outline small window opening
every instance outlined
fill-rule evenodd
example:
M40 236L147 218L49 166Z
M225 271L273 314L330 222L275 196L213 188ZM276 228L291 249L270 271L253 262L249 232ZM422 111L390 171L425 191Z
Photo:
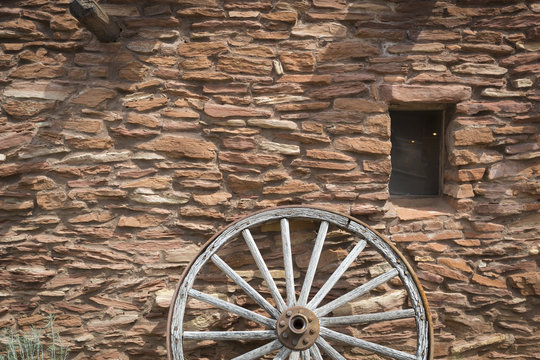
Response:
M443 142L443 111L439 110L425 111L390 111L391 123L391 140L392 144L391 157L392 169L389 186L390 195L405 196L409 195L424 196L438 196L441 191L441 170Z

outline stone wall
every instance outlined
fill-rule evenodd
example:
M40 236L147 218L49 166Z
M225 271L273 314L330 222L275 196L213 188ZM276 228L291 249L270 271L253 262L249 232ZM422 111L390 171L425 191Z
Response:
M358 217L389 237L410 260L424 286L435 318L435 357L487 359L538 359L540 339L537 331L540 322L539 217L540 2L517 0L364 1L342 0L203 0L101 1L102 5L124 28L117 43L100 43L68 13L68 0L6 0L0 6L0 328L42 326L48 313L54 313L61 333L71 344L77 359L153 359L166 357L165 333L167 312L172 292L186 264L195 256L200 245L222 226L244 214L276 205L297 204L318 205ZM446 151L443 197L436 199L391 199L388 192L391 146L389 108L447 108Z

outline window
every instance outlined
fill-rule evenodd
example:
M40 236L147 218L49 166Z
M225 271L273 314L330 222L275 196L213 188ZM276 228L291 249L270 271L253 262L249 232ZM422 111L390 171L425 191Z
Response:
M392 144L391 157L392 169L389 186L390 195L409 195L428 196L439 195L441 187L441 171L443 140L443 111L438 110L428 111L413 111L398 110L390 111L391 123L391 140Z

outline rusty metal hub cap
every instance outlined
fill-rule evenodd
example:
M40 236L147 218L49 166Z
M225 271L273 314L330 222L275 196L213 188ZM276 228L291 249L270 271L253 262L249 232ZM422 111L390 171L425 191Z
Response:
M277 324L277 331L278 337L282 344L291 349L297 351L309 349L314 344L318 337L320 329L319 320L317 316L310 310L304 307L296 306L285 310L278 319Z

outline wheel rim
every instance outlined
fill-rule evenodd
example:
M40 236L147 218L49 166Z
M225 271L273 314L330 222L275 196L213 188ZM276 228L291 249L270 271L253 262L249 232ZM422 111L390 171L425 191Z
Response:
M356 219L340 214L317 208L294 206L266 210L246 217L230 225L208 241L186 269L174 296L169 313L168 332L169 358L175 360L191 360L184 343L189 341L218 343L240 341L244 343L257 342L257 346L239 350L238 356L220 357L224 359L245 360L262 358L269 359L360 359L366 354L377 354L383 358L406 359L430 359L432 352L432 326L428 305L422 289L410 266L398 250L375 231ZM188 318L192 309L187 304L191 301L199 301L220 312L226 312L252 324L259 324L258 328L237 330L228 328L216 331L208 328L196 331L189 330ZM354 327L402 320L414 323L414 329L405 332L415 338L414 350L409 340L404 350L362 339L365 328L359 330ZM406 292L406 301L402 309L394 309L378 312L339 314L342 309L368 296L373 297L373 290L379 287L394 288L399 283ZM235 292L244 292L252 303L251 309L220 298L207 292L196 290L194 285L203 271L219 271L236 287ZM300 280L294 265L290 224L295 221L306 221L318 224L308 264ZM264 237L257 242L252 234L264 226L272 226L279 222L280 247L284 282L281 293L273 275L274 267L269 268L259 248L264 246ZM322 284L317 277L317 269L330 231L346 233L345 238L355 238L351 243L352 248L329 275L325 273ZM357 286L329 294L357 264L366 247L377 252L385 262L384 271L374 271L370 279ZM232 269L217 253L234 242L248 249L254 265L264 282L254 287L244 279L244 271ZM335 330L345 328L357 332L351 335ZM296 323L286 319L298 319ZM313 326L309 319L317 321Z

